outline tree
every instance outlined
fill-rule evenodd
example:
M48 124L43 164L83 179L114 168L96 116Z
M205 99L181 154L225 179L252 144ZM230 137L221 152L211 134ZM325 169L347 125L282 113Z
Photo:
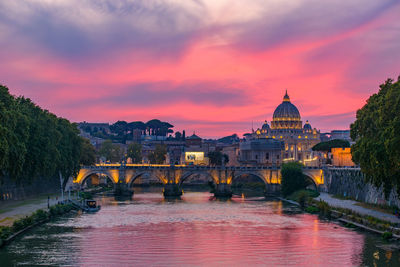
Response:
M81 138L82 145L81 147L81 151L80 164L85 165L91 165L95 164L96 160L96 151L94 147L90 142L89 140L85 138Z
M219 151L211 151L213 152L209 152L208 154L210 165L218 166L222 165L222 163L223 161L225 165L226 164L229 162L229 156Z
M111 162L118 162L122 160L123 154L121 149L119 145L115 144L113 144L111 140L107 140L103 142L99 151L99 155L106 158L106 160L110 161Z
M178 131L179 132L175 132L175 138L177 141L181 140L182 136L182 134Z
M81 155L81 142L76 124L72 124L68 120L58 117L46 110L43 110L29 99L22 97L15 97L9 94L8 88L0 85L0 179L8 177L20 184L30 183L35 180L46 179L57 179L60 172L64 178L76 174L79 169L79 162Z
M283 164L281 170L281 189L283 196L287 196L294 192L298 190L305 189L308 184L305 176L303 173L302 169L303 165L297 162L291 162L289 163Z
M379 187L383 185L386 198L388 197L392 188L395 187L400 194L400 111L400 78L394 84L392 79L388 79L384 84L380 85L380 89L378 93L371 96L363 107L357 111L356 120L351 126L351 138L357 142L352 146L352 157L354 162L360 165L361 171L365 174L368 181L372 182L375 186Z
M331 151L332 148L339 148L350 147L350 143L346 140L336 139L325 142L321 142L313 146L312 149L314 151L322 151L327 152Z
M127 149L127 157L131 158L132 159L132 163L141 163L142 161L142 149L141 145L136 143L133 143L129 145Z
M167 149L166 145L157 144L154 152L151 152L148 157L151 164L162 164L164 163L166 159Z

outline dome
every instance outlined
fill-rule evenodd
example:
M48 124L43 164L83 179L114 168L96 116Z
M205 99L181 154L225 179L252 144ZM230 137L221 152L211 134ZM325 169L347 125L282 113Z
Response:
M305 123L303 128L306 130L310 130L311 132L312 128L310 124L309 123L307 119L306 123Z
M283 102L276 108L273 114L273 119L271 123L271 128L274 129L289 129L287 130L294 129L301 130L302 128L302 124L300 114L296 106L291 103L288 95L286 90L286 92L283 98Z
M273 114L273 119L276 120L290 120L294 119L295 120L299 120L301 119L300 114L296 106L291 103L288 95L286 90L286 93L283 99L283 101L275 110Z

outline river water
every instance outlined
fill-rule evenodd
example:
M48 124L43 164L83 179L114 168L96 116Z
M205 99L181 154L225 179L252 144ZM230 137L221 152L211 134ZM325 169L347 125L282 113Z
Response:
M378 236L345 228L335 223L319 219L316 215L304 214L296 207L277 201L258 198L246 198L236 197L228 201L219 201L210 199L211 194L206 192L190 192L183 195L182 200L170 201L164 200L160 192L141 192L137 191L131 200L116 200L112 197L105 196L98 198L103 208L96 214L72 214L34 229L0 251L0 266L125 266L400 266L399 249L395 244L385 242Z

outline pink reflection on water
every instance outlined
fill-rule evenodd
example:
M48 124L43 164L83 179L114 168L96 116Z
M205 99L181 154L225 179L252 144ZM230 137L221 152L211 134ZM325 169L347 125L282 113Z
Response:
M364 243L364 236L328 222L321 222L315 215L301 214L285 214L281 202L239 203L218 203L206 201L201 202L197 200L191 203L156 204L159 211L158 215L154 213L153 207L149 207L148 215L142 216L147 204L143 206L127 205L121 217L130 216L131 221L125 221L119 226L96 225L92 228L84 228L79 246L81 251L78 264L85 266L189 266L261 266L349 266L361 264L360 259ZM117 223L119 219L114 212L121 206L111 206L104 209L103 217L112 214ZM92 217L94 225L99 214Z

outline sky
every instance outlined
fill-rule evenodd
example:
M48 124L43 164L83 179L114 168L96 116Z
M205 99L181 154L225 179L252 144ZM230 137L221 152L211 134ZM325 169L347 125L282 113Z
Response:
M176 131L185 130L205 138L226 136L235 133L240 135L260 126L266 120L270 122L274 110L281 103L286 88L293 104L299 109L303 122L309 120L312 126L324 132L336 129L347 129L354 120L356 112L387 78L397 79L400 74L400 1L396 0L240 0L144 0L140 1L118 0L1 0L0 5L0 83L8 87L12 95L29 97L40 106L60 116L75 122L147 121L155 118L172 123Z

